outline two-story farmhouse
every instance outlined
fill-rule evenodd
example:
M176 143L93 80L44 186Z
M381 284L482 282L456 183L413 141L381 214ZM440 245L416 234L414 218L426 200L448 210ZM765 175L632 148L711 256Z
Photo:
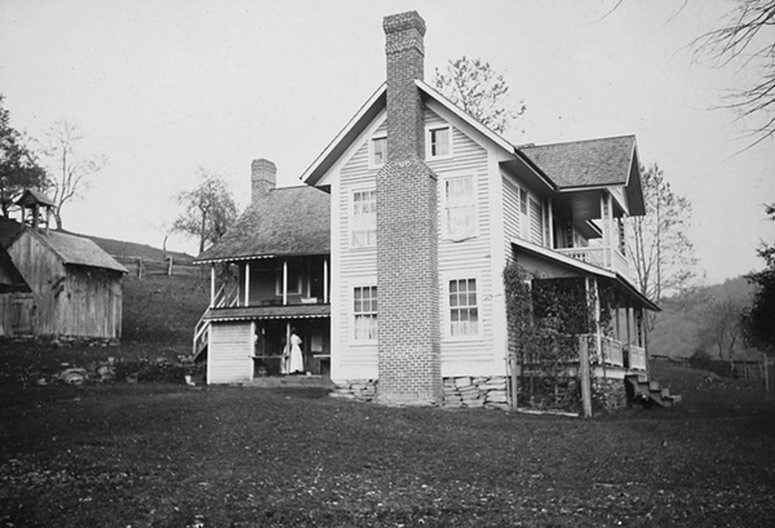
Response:
M306 356L330 358L330 377L346 391L366 393L385 403L425 404L442 402L446 390L480 381L468 400L503 404L508 383L510 344L502 275L507 263L516 260L538 280L580 280L591 298L598 322L605 311L609 325L595 324L580 338L594 359L593 375L622 382L626 374L647 370L642 311L658 309L637 289L628 272L623 226L628 216L645 214L635 137L628 136L518 148L476 121L424 82L424 22L416 11L385 17L387 79L301 177L310 188L271 189L268 200L257 199L225 240L200 256L200 262L233 264L235 289L230 302L220 294L229 282L218 277L226 268L214 266L212 304L202 319L221 325L201 325L200 335L208 335L208 382L240 382L258 374L255 357L278 354L293 325L303 327L305 342L315 348ZM610 293L602 303L598 292L604 288ZM266 355L265 334L272 345Z

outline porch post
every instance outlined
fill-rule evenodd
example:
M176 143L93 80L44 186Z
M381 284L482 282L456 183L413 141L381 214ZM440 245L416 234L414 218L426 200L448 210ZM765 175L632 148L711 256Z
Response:
M625 309L626 323L626 327L627 341L628 345L632 345L631 330L631 326L630 328L631 322L630 323L631 313L631 309L629 305L629 303Z
M328 304L329 300L329 296L328 271L328 258L324 256L323 263L323 302Z
M590 365L588 345L589 343L588 335L585 335L584 340L579 342L579 379L581 387L582 403L584 417L592 417L591 392ZM585 284L586 300L588 303L591 289L591 279L585 276Z
M212 308L214 307L215 299L215 263L211 263L210 270L210 302L209 307Z
M548 198L548 215L549 237L548 243L550 249L555 249L555 235L554 231L553 210L552 200Z
M244 305L245 307L249 306L249 302L250 280L250 265L247 261L244 268L245 278L244 285L245 289L244 298Z
M287 299L288 277L288 270L287 259L283 259L283 274L282 278L283 288L283 305L287 305Z

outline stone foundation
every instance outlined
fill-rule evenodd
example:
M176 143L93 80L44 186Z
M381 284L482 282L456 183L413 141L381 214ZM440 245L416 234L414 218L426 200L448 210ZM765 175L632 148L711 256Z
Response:
M363 379L359 380L348 380L343 382L335 383L335 387L329 395L331 397L358 401L363 402L370 402L374 400L376 396L378 380L370 379Z
M626 407L628 405L624 379L599 378L595 377L591 379L592 399L593 409L609 411Z
M490 377L452 377L443 379L443 387L444 393L443 406L448 407L482 408L508 410L509 408L507 393L507 378L503 376L492 376Z

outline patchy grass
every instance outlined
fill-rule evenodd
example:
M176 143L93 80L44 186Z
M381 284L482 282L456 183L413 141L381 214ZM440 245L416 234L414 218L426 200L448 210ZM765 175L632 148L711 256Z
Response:
M233 526L769 526L775 524L775 413L771 407L722 416L676 410L636 411L594 420L527 416L495 411L387 408L324 398L315 390L207 389L165 385L112 385L78 387L56 386L29 389L0 410L0 424L14 424L0 431L0 524L7 526L130 526L136 527Z

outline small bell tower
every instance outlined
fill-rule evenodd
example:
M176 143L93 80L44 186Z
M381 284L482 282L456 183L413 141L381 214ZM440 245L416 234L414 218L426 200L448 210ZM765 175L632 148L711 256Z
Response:
M39 190L27 189L15 203L21 208L21 222L37 230L45 229L47 232L49 229L51 211L55 206L54 202Z

